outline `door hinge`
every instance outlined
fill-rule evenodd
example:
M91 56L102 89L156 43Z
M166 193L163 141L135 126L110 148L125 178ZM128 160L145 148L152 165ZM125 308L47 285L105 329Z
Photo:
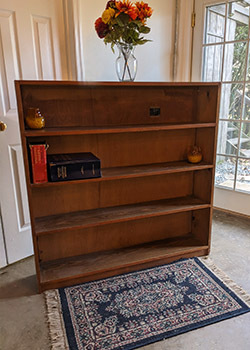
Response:
M196 13L194 12L192 12L191 23L191 27L194 28L195 26L196 17Z

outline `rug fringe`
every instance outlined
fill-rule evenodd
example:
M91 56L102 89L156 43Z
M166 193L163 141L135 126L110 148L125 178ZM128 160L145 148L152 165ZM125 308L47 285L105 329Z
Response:
M68 350L69 347L62 317L62 311L61 311L59 295L57 290L51 290L44 292L44 293L47 310L48 324L50 333L51 343L51 350Z
M209 257L200 257L202 258L198 258L201 262L213 272L217 277L235 293L249 308L250 306L250 295L239 286L233 281L221 270L217 267Z

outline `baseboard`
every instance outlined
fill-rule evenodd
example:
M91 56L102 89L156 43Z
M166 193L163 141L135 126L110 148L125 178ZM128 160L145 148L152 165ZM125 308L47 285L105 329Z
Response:
M239 217L246 218L246 219L250 219L250 216L248 215L237 212L231 211L223 208L215 207L214 205L213 209L217 211L232 215Z

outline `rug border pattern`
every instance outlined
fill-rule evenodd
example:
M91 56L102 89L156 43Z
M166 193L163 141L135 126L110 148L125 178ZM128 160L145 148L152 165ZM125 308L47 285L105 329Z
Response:
M48 323L50 336L51 340L51 350L68 350L70 349L64 324L64 322L68 320L63 319L63 316L61 307L59 291L57 290L51 290L44 292L47 310ZM215 265L209 257L193 257L195 258L182 259L178 261L184 260L193 259L195 260L206 268L208 273L213 275L221 282L227 287L229 292L232 291L246 306L250 308L250 295L247 293L227 276L226 274ZM133 344L132 349L146 345L153 342L165 339L161 335L161 337L154 336L147 339L147 343ZM179 330L178 331L178 335L187 331L187 329ZM200 325L199 327L189 328L189 330L198 329L204 325ZM237 315L243 314L248 311L245 311L241 313L238 312ZM208 323L210 324L220 321L219 320L212 322ZM228 318L223 316L223 320ZM131 272L125 274L123 275L131 274ZM178 262L175 261L171 263ZM70 344L73 340L72 338ZM230 318L234 316L230 316ZM173 336L174 334L170 335Z

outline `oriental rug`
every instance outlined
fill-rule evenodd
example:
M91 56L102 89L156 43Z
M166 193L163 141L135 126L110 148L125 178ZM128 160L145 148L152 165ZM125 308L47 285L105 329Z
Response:
M78 285L45 292L48 314L48 319L53 350L61 349L80 350L126 350L133 349L174 336L236 316L250 311L250 296L228 278L208 260L196 258L184 259L169 264Z

